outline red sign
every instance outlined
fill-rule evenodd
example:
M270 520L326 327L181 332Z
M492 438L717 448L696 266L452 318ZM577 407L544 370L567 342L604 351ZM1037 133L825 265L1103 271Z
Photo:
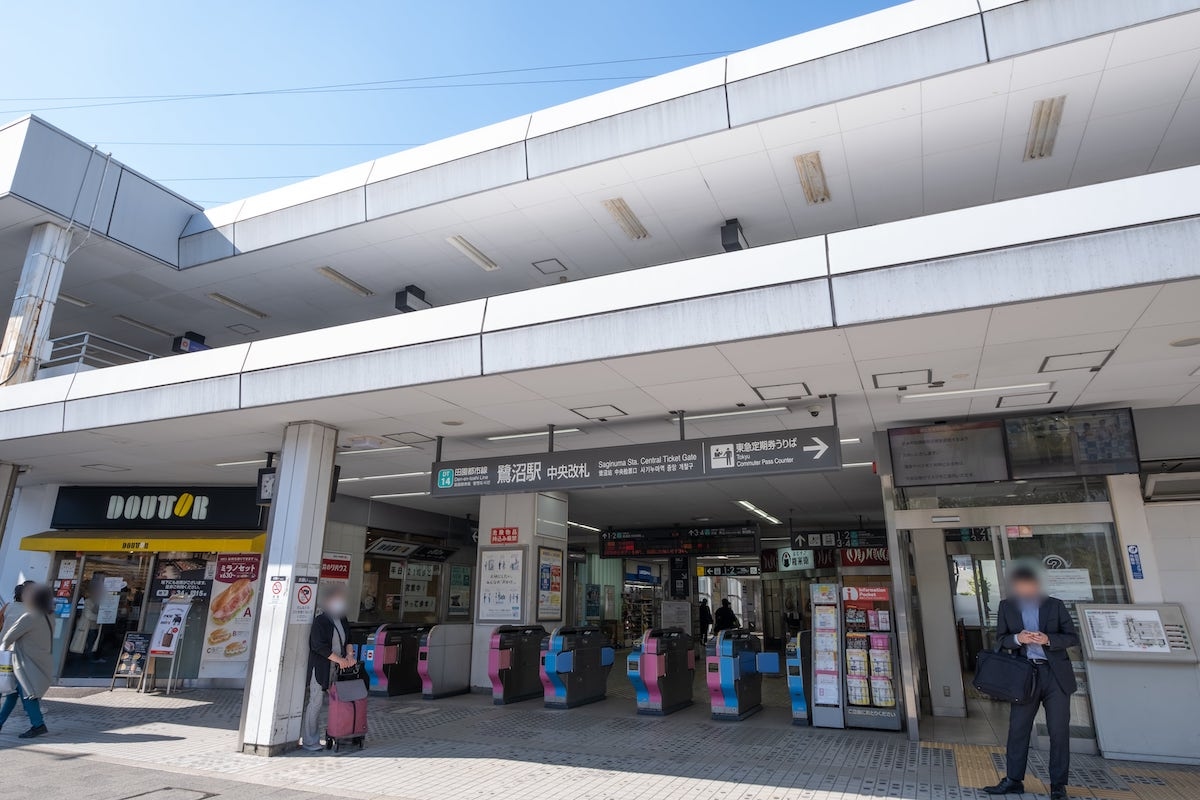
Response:
M890 566L889 550L885 547L857 547L855 548L846 548L839 551L841 566L846 567L879 566Z
M216 581L223 583L233 583L240 579L254 582L258 580L261 556L257 554L219 554L217 558L216 573Z
M859 601L862 602L887 602L889 599L889 591L887 587L877 586L870 586L858 587L848 586L843 588L843 599L849 602Z
M490 544L494 545L513 544L517 544L519 537L519 527L493 527L490 532Z
M349 578L351 563L349 559L333 558L326 556L321 560L320 574L320 578L325 579L344 580Z

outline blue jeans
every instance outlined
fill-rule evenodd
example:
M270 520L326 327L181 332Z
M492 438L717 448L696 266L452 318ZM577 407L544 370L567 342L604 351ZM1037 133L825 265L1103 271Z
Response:
M31 699L26 697L24 689L18 684L18 692L6 695L0 705L0 727L5 723L15 708L19 696L24 710L29 719L31 726L36 728L44 725L44 719L39 700L35 698Z

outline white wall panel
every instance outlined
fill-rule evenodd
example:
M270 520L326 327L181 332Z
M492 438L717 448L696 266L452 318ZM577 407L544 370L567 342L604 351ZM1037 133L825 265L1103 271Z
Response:
M529 177L536 177L616 157L623 154L645 150L728 128L724 89L720 87L677 98L529 139L527 143Z
M0 412L0 440L19 439L63 432L64 404L60 402L47 405L25 407Z
M77 223L85 227L94 217L96 228L102 232L107 228L121 171L121 164L114 160L108 163L108 174L104 176L106 156L36 118L25 122L25 135L21 147L19 161L11 181L11 192L66 218L74 211ZM159 187L164 194L171 195ZM177 235L178 229L170 234Z
M990 57L995 60L1069 41L1176 14L1197 10L1196 0L1049 0L1029 0L1025 2L984 12L984 20Z
M522 142L528 129L530 116L525 115L513 119L480 128L423 145L377 159L373 164L367 180L372 183L437 166Z
M480 343L477 335L427 344L413 345L243 374L241 404L244 408L321 398L478 376L480 372Z
M1099 231L1200 214L1200 195L1194 189L1200 182L1200 166L1154 174L894 222L828 235L831 274L838 274Z
M14 384L4 387L0 394L0 411L36 406L65 401L75 375L61 375L18 384Z
M31 121L27 117L0 127L0 194L9 193L18 168L21 153Z
M835 276L831 279L838 325L846 325L1038 299L1200 276L1200 264L1193 255L1200 250L1200 219L1189 219L998 250L891 269Z
M706 257L495 297L488 301L484 331L488 332L678 300L821 277L827 275L824 237L815 237Z
M695 299L488 333L483 336L483 364L486 375L577 362L816 329L833 325L826 280L808 281Z
M526 180L525 144L521 142L478 154L368 184L366 188L367 218L373 219L507 185Z
M63 418L63 430L86 430L160 419L171 419L236 410L239 406L239 378L235 375L223 377L194 380L164 386L67 401Z
M728 84L730 125L737 126L984 63L988 60L978 19L963 19L942 25L735 82Z
M377 350L383 350L479 334L483 325L486 300L476 300L446 306L264 340L250 343L243 369L249 372L357 354Z
M247 201L243 199L205 210L192 216L181 234L185 236L206 231L225 226L231 226L239 217L239 213Z
M180 238L178 243L179 251L179 261L178 265L181 269L233 256L235 252L233 237L234 225L230 224L222 227L197 233Z
M241 252L246 252L363 222L365 221L365 188L358 188L316 199L237 222L234 226L234 234L237 248Z
M72 400L116 394L172 384L178 384L238 374L252 345L246 343L181 355L77 373L69 390L67 399Z
M119 175L109 175L109 181L120 178L107 233L109 237L171 265L178 263L178 236L199 208L162 187L127 169L122 169Z
M368 180L373 161L356 165L247 198L242 203L238 211L238 222L279 210L318 200L363 187Z

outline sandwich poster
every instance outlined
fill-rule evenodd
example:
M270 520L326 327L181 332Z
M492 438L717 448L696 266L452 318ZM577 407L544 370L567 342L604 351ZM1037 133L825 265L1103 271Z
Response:
M249 657L249 649L254 627L254 616L257 612L261 561L259 554L219 554L217 558L203 639L199 678L239 678L245 676Z

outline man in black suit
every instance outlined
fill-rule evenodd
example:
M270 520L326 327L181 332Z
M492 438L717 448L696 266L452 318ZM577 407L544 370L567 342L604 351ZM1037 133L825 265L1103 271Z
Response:
M1064 603L1060 599L1044 596L1038 572L1029 566L1017 565L1009 571L1010 595L999 603L996 641L1004 648L1018 650L1035 665L1037 680L1034 701L1011 706L1007 748L1006 775L998 784L984 789L990 795L1022 793L1032 729L1039 706L1044 707L1050 743L1050 762L1051 800L1067 800L1067 787L1069 773L1070 699L1077 686L1067 649L1080 644L1076 629Z

